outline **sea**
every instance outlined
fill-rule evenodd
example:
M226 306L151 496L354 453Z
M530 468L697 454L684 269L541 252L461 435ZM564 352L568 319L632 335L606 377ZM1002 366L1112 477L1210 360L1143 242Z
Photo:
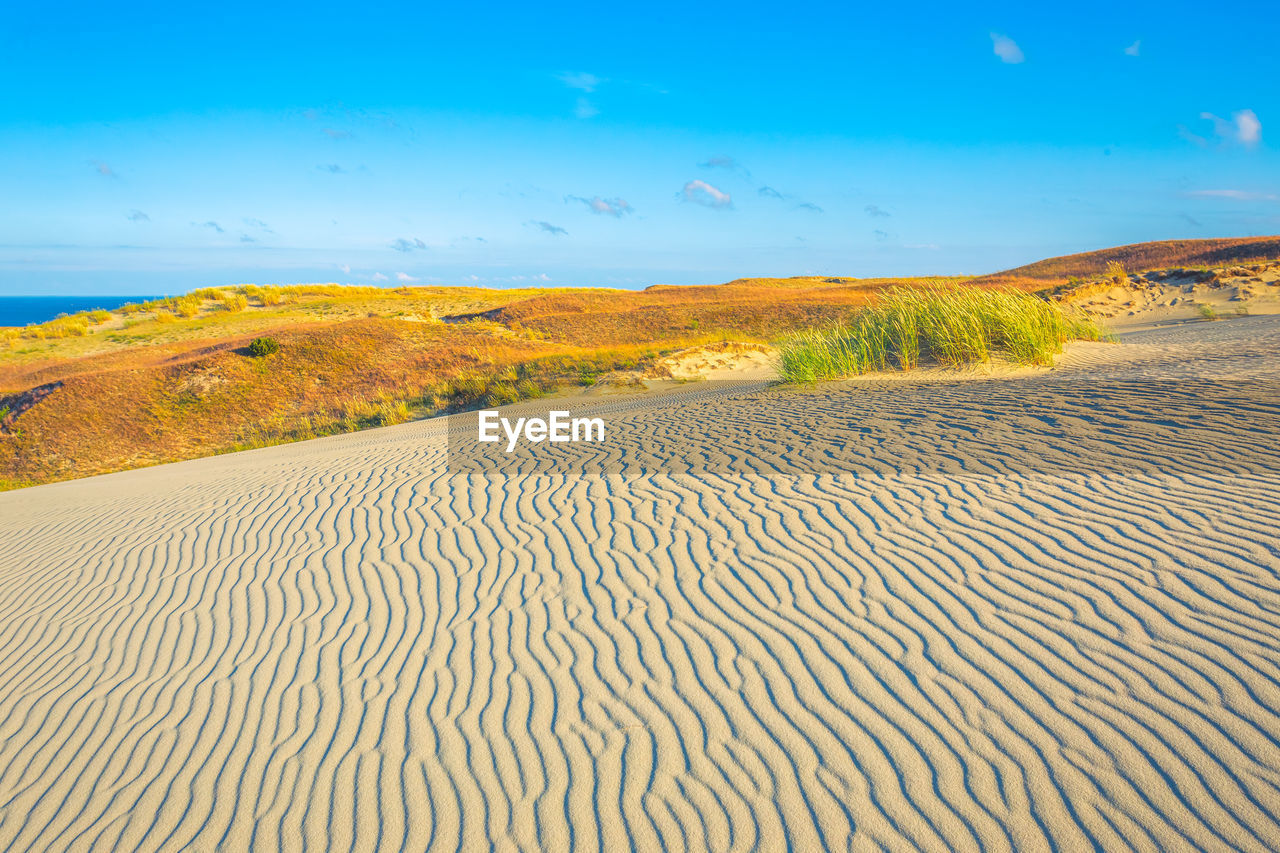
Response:
M72 314L84 311L98 309L111 310L127 303L148 301L159 297L143 295L125 295L121 296L0 296L0 326L23 326L53 319L62 314Z

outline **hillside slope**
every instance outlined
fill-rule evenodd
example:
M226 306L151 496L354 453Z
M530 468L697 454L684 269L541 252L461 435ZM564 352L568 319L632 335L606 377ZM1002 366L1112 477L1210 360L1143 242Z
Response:
M1114 261L1130 271L1280 257L1280 237L1147 243L1051 259L989 276L962 279L748 278L712 286L654 286L641 291L593 289L374 288L327 285L217 288L106 312L88 312L21 329L0 329L0 488L54 481L394 423L475 406L493 406L591 384L603 373L637 368L680 349L721 340L768 341L795 330L844 320L891 284L937 284L1058 290L1068 277L1098 276ZM281 351L260 359L250 355L246 345L261 335L275 339Z

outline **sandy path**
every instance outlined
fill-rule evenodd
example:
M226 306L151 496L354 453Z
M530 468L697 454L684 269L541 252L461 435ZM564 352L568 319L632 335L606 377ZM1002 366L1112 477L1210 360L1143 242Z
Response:
M442 420L0 494L0 849L581 849L1269 849L1280 829L1280 318L1258 317L1137 333L1122 346L1085 345L1049 376L991 382L843 384L798 391L703 387L657 401L609 401L618 467L585 476L548 466L459 472L446 466ZM619 476L631 456L664 461L645 477Z

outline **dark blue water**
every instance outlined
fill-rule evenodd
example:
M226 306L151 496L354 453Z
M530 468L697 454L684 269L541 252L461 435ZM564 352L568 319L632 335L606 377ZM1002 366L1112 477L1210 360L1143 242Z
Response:
M0 296L0 326L22 326L54 319L60 314L69 314L96 309L111 310L126 303L147 301L158 297L148 296Z

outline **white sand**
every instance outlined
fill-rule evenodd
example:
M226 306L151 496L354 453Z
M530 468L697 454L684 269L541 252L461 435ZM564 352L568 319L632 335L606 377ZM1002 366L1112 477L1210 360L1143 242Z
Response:
M661 849L1269 849L1280 836L1280 318L1254 317L1135 334L1123 345L1083 345L1052 374L994 382L842 383L795 391L693 385L671 397L606 401L617 453L714 447L725 458L637 480L569 472L464 477L445 468L441 420L0 494L0 849ZM834 453L806 474L777 474L819 444Z
M1205 308L1221 317L1280 313L1280 262L1250 264L1246 267L1227 267L1205 272L1186 270L1166 270L1131 275L1121 283L1114 286L1094 283L1083 285L1075 295L1066 294L1067 301L1101 318L1115 329L1132 329L1201 319Z

